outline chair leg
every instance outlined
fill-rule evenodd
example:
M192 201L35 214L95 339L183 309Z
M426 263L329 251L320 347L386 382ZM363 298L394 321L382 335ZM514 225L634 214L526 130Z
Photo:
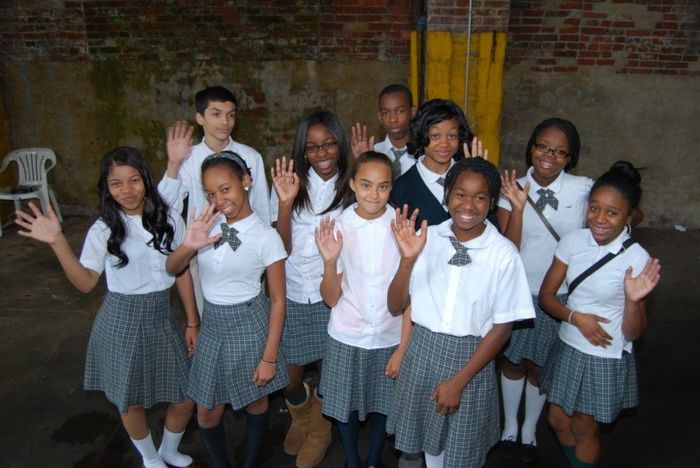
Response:
M63 221L58 203L56 199L54 191L50 188L48 188L48 191L51 203L58 218L61 223Z

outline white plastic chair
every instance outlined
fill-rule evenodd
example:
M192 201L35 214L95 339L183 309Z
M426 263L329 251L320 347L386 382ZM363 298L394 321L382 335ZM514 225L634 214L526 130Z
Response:
M13 161L18 165L18 181L15 186L0 188L0 200L13 200L16 210L21 209L21 200L38 199L45 214L50 203L52 203L55 212L60 221L62 220L58 204L53 191L48 184L47 174L56 164L56 156L53 150L46 148L23 148L11 152L5 157L0 165L0 173L4 172ZM0 238L2 235L2 225L0 221Z

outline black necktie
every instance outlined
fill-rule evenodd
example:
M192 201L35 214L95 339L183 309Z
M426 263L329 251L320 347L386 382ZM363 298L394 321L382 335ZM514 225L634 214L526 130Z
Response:
M214 243L214 248L216 249L224 243L228 243L234 252L235 252L242 242L236 235L239 232L234 228L229 226L225 223L221 223L220 225L222 233L221 238Z
M394 160L392 164L392 174L394 179L400 176L402 172L400 160L403 155L406 154L407 150L406 148L402 149L396 149L392 147L391 150L394 156Z
M550 205L554 210L558 210L558 201L554 194L553 190L548 189L544 189L542 188L537 190L538 195L540 195L539 199L536 201L535 205L541 213L547 205Z
M448 262L448 264L458 266L462 266L467 265L471 263L471 259L468 253L468 249L459 242L454 236L450 236L449 239L452 245L456 252L453 256Z
M436 181L439 185L444 187L445 179L445 178L441 176Z

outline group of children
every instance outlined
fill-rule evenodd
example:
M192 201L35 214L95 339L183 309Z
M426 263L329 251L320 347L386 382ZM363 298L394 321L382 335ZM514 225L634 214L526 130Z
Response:
M222 418L226 405L246 410L247 426L243 467L253 467L269 426L268 395L282 389L292 422L282 447L303 468L320 464L331 441L331 420L336 423L348 467L379 467L386 434L395 434L395 447L407 454L423 454L428 467L479 467L495 444L502 452L531 462L536 454L535 427L544 403L550 401L549 420L571 466L594 466L600 451L596 425L613 421L621 409L638 403L632 343L646 328L644 299L659 281L659 263L629 238L628 227L635 219L641 195L639 173L628 163L618 162L596 182L567 173L577 162L581 145L574 125L563 119L548 119L536 127L526 147L527 176L517 179L514 172L500 174L470 131L461 109L450 100L430 100L415 110L409 90L394 84L380 92L378 117L388 136L375 146L362 125L354 126L349 140L335 113L314 111L298 124L291 155L276 160L270 172L273 189L269 195L261 154L229 137L239 109L234 95L219 86L196 93L196 122L205 130L203 140L192 147L192 126L178 121L168 131L168 167L157 187L141 153L129 147L116 148L102 158L99 183L101 216L89 230L80 259L73 255L54 212L17 212L22 234L50 244L70 281L81 291L91 291L105 270L109 292L97 316L88 346L84 388L102 390L119 409L124 426L147 467L188 466L193 459L177 451L179 442L195 407L200 434L216 467L230 467ZM156 449L143 411L157 402L169 402L161 446ZM169 289L175 282L187 317L184 337L169 312ZM506 422L501 433L495 360L503 350L501 388ZM366 458L358 452L359 423L368 419L370 446ZM304 366L314 364L321 370L317 389L304 382ZM516 414L525 387L525 420L520 431ZM186 227L180 215L188 195Z

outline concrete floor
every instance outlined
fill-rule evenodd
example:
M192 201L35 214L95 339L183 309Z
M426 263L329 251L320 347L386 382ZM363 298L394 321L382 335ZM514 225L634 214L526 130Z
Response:
M117 413L100 392L84 392L82 385L84 354L92 321L104 293L103 286L85 296L70 286L48 247L19 236L14 228L6 228L0 242L0 283L2 287L2 303L0 307L0 416L0 467L139 467L139 459L120 424ZM649 300L649 328L636 347L640 378L641 406L620 417L615 424L602 428L602 450L601 467L683 467L700 466L700 449L697 419L700 415L697 393L697 377L700 366L697 349L700 336L700 318L697 313L700 294L700 231L682 232L640 229L637 237L652 254L662 259L663 281ZM281 451L281 443L290 419L277 395L272 402L273 412L271 432L261 457L261 467L294 467L294 459ZM537 432L542 454L535 467L565 467L565 461L543 419ZM240 455L244 421L243 414L228 411L225 418L231 455ZM182 442L181 449L195 458L195 466L209 467L209 458L192 424ZM79 250L90 219L77 217L65 220L65 229L75 250ZM335 436L333 443L321 467L343 467L343 452ZM151 426L156 438L160 440L163 406L150 410ZM495 454L488 459L487 467L517 467L519 463L507 461ZM388 468L397 466L396 459L387 446L382 460Z

